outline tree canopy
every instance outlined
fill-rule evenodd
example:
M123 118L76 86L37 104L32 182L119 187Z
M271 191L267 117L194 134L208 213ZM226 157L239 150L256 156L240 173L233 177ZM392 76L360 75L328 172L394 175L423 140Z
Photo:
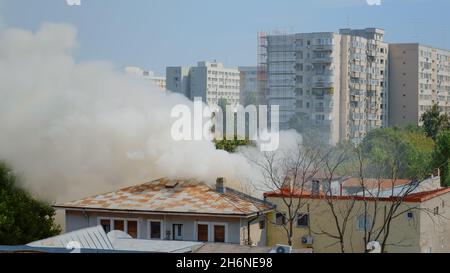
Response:
M437 105L433 105L431 109L427 111L421 116L421 120L423 123L423 127L427 135L435 140L440 132L450 129L450 119L448 115L446 114L441 114Z
M434 144L432 139L427 137L423 131L418 128L406 128L390 127L371 131L362 142L361 146L363 153L373 164L373 171L385 177L391 177L417 179L421 179L427 176L432 172L431 157Z
M61 230L54 222L55 210L49 204L35 199L27 192L18 186L18 178L6 164L0 162L0 244L7 245L20 245L25 244L59 234Z
M435 148L432 155L433 160L433 164L435 167L440 169L441 183L445 186L450 186L450 131L441 132L437 137Z

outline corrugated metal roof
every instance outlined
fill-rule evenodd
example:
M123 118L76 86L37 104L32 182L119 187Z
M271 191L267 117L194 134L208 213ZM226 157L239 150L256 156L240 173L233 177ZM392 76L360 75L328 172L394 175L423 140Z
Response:
M148 212L208 214L237 215L241 216L253 214L270 209L272 207L263 201L233 190L229 189L224 193L220 193L205 183L192 180L171 180L163 178L155 181L136 186L128 187L117 191L90 197L56 206L60 208L73 208L96 209L136 211Z
M26 246L35 247L47 247L60 248L75 247L83 249L113 250L114 248L112 244L107 235L101 226L96 226L60 235L46 239L30 243Z

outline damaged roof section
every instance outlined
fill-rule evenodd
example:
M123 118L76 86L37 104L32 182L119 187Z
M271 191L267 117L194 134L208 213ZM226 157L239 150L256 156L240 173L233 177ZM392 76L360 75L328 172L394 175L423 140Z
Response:
M56 206L57 208L76 209L111 210L124 211L147 212L175 213L196 214L207 214L237 216L251 216L266 211L271 210L272 206L264 201L234 190L228 188L224 191L218 191L213 187L205 183L194 180L172 180L164 178L140 185L124 188L117 191L90 197Z

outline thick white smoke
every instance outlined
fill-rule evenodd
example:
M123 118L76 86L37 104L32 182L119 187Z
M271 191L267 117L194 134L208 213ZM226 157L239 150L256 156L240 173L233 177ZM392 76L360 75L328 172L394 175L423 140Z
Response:
M131 184L136 184L164 176L176 178L196 178L213 182L217 176L225 176L231 179L247 179L254 175L254 170L243 156L217 151L212 143L207 141L175 142L170 135L172 120L169 113L175 104L193 105L186 98L160 90L143 80L132 78L116 70L111 64L103 62L76 63L71 54L76 44L76 30L68 24L45 24L35 33L18 29L8 29L0 32L0 160L5 160L22 175L25 186L42 197L59 202L81 197Z

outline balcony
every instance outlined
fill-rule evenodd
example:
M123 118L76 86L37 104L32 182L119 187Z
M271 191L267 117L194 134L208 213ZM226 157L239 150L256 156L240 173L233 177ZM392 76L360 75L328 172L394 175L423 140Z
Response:
M313 87L320 88L328 88L333 87L334 83L334 77L332 76L320 75L316 75L315 77L314 75L312 79Z
M312 45L310 48L314 51L320 51L318 52L327 51L333 51L333 47L335 46L331 45Z
M312 61L310 62L315 63L332 63L333 61L333 57L331 56L313 56Z

